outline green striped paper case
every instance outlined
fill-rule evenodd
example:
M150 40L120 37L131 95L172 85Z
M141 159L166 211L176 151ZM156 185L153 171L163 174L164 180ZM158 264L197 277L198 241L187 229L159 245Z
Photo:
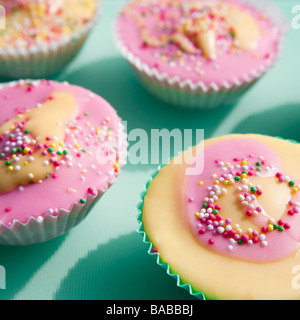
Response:
M184 283L181 279L179 274L173 273L171 268L168 263L164 262L162 257L157 253L153 252L154 247L144 230L143 222L142 221L144 200L148 190L148 188L151 182L156 176L162 167L160 166L157 171L152 174L150 180L146 184L144 191L141 193L140 197L141 201L139 203L137 207L138 211L137 222L138 220L139 227L137 231L142 237L143 241L148 248L148 254L153 257L156 261L156 263L164 269L168 275L175 279L177 286L186 290L193 296L201 300L216 300L210 297L199 291L195 291L189 283Z

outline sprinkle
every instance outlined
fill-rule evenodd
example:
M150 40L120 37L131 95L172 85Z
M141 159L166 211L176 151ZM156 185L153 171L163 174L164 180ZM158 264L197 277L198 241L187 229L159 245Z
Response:
M211 246L212 245L215 243L215 240L211 238L208 240L208 242Z

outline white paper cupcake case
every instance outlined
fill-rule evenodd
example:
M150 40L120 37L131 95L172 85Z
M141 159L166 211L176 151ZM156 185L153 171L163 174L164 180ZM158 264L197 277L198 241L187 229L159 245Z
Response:
M98 195L96 196L88 195L85 204L75 203L70 211L61 209L56 217L50 214L46 214L44 217L40 217L36 219L32 217L24 224L17 220L13 221L12 225L8 227L2 223L0 225L0 244L5 245L27 245L47 241L67 232L84 220L97 202L113 183L109 183L106 189L98 190Z
M9 227L0 222L0 245L9 245L13 246L20 245L28 245L47 241L64 234L76 226L85 219L106 191L113 185L115 181L111 182L108 182L106 188L98 190L97 196L89 195L85 198L86 202L83 204L75 202L70 210L60 209L58 214L54 216L49 213L43 216L37 218L31 217L25 224L15 219L10 227Z
M92 20L72 35L70 39L62 39L58 42L54 41L51 43L32 46L28 49L7 47L0 49L0 76L11 78L40 78L56 74L64 68L77 54L82 47L92 29L98 20L100 14L101 0L97 0L97 10Z
M266 63L255 70L251 70L249 74L244 75L242 79L233 78L232 83L224 82L220 85L212 82L208 86L201 81L194 83L189 79L182 81L179 76L171 78L165 73L159 73L157 69L151 68L132 53L123 41L120 35L116 21L114 26L115 32L115 41L120 52L129 62L134 69L138 79L145 88L156 97L168 103L178 106L193 109L212 109L222 106L235 104L242 96L259 79L274 65L280 56L282 50L284 38L289 28L289 24L276 5L269 0L241 0L255 7L266 15L281 31L281 37L279 40L279 47L277 55L273 57Z

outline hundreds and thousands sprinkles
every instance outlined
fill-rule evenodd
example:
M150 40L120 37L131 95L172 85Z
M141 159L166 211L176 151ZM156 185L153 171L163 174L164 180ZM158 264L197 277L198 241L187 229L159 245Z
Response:
M249 155L249 159L241 159L233 158L233 164L224 162L220 160L215 160L215 165L224 172L220 175L216 174L212 175L213 184L207 187L208 195L203 200L201 209L195 213L195 217L199 223L199 236L209 232L214 236L208 239L208 245L214 245L219 235L229 241L228 250L234 250L234 244L244 245L247 244L251 245L255 244L259 244L263 247L268 246L267 237L268 233L275 232L283 232L292 227L281 219L277 221L267 215L263 208L259 204L259 197L264 193L260 185L254 185L250 182L249 178L254 176L258 177L264 174L269 177L274 177L274 183L286 183L290 189L291 196L295 195L299 192L300 188L293 180L279 172L276 172L276 168L271 164L267 165L262 155L255 160L255 155ZM237 198L242 212L250 219L260 214L266 217L269 222L259 230L254 230L250 228L245 232L239 225L234 223L230 218L224 219L222 215L222 208L218 203L219 198L225 196L228 192L228 188L235 188ZM287 204L287 215L292 216L299 213L300 207L300 203L291 199ZM199 180L198 187L205 187L206 182ZM187 201L194 201L190 197Z
M50 159L43 162L45 166L53 165L55 167L59 167L65 161L71 158L67 156L69 152L60 145L56 145L57 137L48 137L45 139L49 142L44 144L38 143L38 139L31 138L29 131L23 129L26 120L15 124L8 132L7 130L4 135L0 136L0 143L3 143L3 149L0 154L0 159L5 161L8 171L20 171L22 167L27 165L31 162L35 161L34 155L39 151L44 156L50 155ZM34 177L33 173L28 173L28 183L30 183ZM29 155L28 160L22 161L24 155ZM18 117L22 119L24 115L20 114ZM44 177L49 179L49 174Z
M38 45L43 45L69 39L73 33L79 30L94 17L96 9L96 0L11 0L5 0L4 4L6 11L6 29L0 32L0 48L8 47L13 48L29 48Z
M262 33L256 20L251 14L235 5L229 3L217 1L173 1L168 0L158 1L143 1L137 0L128 5L122 13L132 18L138 26L143 45L144 47L161 48L161 52L157 54L158 62L154 65L157 69L161 63L167 62L174 66L178 63L184 67L187 59L194 60L196 56L214 60L219 56L226 53L232 53L239 54L245 51L253 51L253 59L257 58L255 51ZM200 76L205 72L201 69L201 62L198 58L195 62ZM259 16L260 21L267 19L262 15ZM157 22L153 28L153 21Z

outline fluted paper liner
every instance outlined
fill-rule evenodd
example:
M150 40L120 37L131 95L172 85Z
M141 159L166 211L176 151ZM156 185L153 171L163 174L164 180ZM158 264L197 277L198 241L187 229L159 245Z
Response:
M172 272L171 268L168 263L162 261L159 253L153 253L154 246L150 241L144 229L142 220L144 199L147 193L149 185L156 176L162 167L160 166L157 171L151 175L150 180L146 183L144 191L140 195L141 200L137 207L138 211L137 222L138 220L139 227L137 231L143 238L143 242L147 245L148 249L148 254L155 259L157 264L163 268L169 276L176 280L177 286L186 290L193 296L201 300L205 300L210 299L202 292L198 291L194 291L191 284L182 282L181 277L177 274Z

